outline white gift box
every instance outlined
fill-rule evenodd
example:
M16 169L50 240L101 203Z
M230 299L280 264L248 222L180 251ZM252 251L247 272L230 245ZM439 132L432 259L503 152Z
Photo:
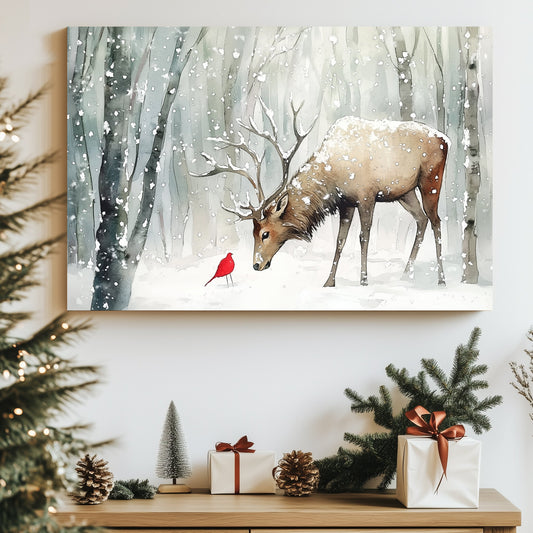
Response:
M398 437L397 474L397 486L396 493L397 499L407 507L412 508L477 508L479 504L479 479L481 442L467 437L458 440L448 440L449 447L447 469L447 474L439 485L443 472L439 456L436 440L427 437L403 435Z
M275 466L275 453L270 451L256 451L252 453L239 453L238 463L239 493L275 493L276 486L272 473ZM210 483L210 490L212 494L236 494L236 454L232 451L218 452L212 449L208 454L208 471Z

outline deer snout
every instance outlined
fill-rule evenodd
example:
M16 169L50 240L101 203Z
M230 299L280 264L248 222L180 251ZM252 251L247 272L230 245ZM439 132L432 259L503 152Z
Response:
M271 261L269 260L262 267L259 263L255 263L253 266L254 270L259 271L265 270L269 268L271 264Z

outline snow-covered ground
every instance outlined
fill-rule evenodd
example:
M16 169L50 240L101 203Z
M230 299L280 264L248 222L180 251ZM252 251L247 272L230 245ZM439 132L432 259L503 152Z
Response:
M401 281L405 260L399 253L392 259L390 251L374 252L369 254L368 268L369 286L359 286L359 251L345 252L340 261L335 288L322 288L329 273L331 258L329 254L310 250L308 245L292 241L286 244L273 259L271 268L260 273L252 269L252 250L234 250L235 269L232 275L234 283L228 286L224 278L215 279L205 287L205 283L211 278L225 253L184 264L163 263L142 261L138 269L133 287L129 310L486 310L492 308L492 286L488 284L470 285L461 283L461 265L444 262L447 283L446 287L438 287L435 261L430 259L429 249L415 264L415 278L408 281ZM92 271L87 269L80 271L71 266L69 270L68 307L72 310L90 309Z

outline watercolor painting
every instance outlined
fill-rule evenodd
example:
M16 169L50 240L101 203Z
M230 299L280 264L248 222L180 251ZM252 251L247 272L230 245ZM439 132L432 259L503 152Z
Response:
M477 27L72 27L68 29L68 230L68 308L72 310L483 310L492 308L492 37L489 29Z

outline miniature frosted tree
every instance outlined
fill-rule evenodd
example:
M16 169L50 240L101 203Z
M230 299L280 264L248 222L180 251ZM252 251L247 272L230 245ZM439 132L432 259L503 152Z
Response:
M161 493L171 493L190 492L190 488L185 485L176 483L176 479L189 477L192 473L190 461L185 440L176 408L174 402L171 401L168 409L166 418L161 437L156 472L159 478L163 478L172 479L172 484L161 484L157 490Z

